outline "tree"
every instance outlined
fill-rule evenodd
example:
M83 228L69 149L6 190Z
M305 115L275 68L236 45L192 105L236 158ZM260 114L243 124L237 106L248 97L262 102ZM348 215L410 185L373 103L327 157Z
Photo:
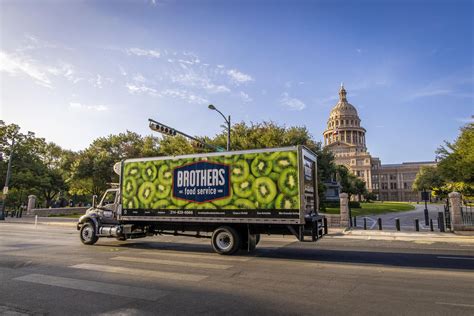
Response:
M418 192L423 191L429 190L430 191L435 189L441 187L444 183L443 179L437 167L429 166L422 166L416 176L415 180L413 184L413 189Z
M469 123L461 129L461 134L453 144L446 141L444 146L440 146L437 151L437 157L439 161L438 165L439 173L445 183L443 187L449 190L456 188L466 195L471 195L474 191L474 123Z
M362 179L355 177L356 178L352 178L353 191L355 195L356 194L357 194L359 203L362 199L362 195L366 195L367 194L366 183Z

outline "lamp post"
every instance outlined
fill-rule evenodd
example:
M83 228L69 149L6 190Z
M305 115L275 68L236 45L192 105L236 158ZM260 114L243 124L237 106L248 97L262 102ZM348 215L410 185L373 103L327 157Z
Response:
M227 125L227 151L230 151L231 135L231 118L230 114L226 119L226 116L215 107L215 106L211 104L207 107L211 110L214 110L218 112L224 119Z
M3 200L0 206L0 220L5 220L5 205L9 187L9 181L11 177L12 160L14 152L15 147L22 138L29 138L34 137L34 133L29 131L27 135L18 134L18 132L15 133L12 137L12 142L10 148L10 153L7 170L7 173L3 190ZM0 121L0 126L4 126L5 125L3 121Z

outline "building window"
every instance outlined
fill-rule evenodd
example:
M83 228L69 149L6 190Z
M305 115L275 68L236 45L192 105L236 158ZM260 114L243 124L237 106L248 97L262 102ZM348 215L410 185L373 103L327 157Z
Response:
M409 184L406 182L404 182L404 189L409 189Z
M397 183L390 183L390 189L395 190L397 189Z
M397 178L396 174L390 174L390 180L396 180Z
M382 174L381 176L380 174L380 179L383 180L387 180L387 175L386 174Z
M388 183L384 182L381 184L383 190L387 190L388 188Z

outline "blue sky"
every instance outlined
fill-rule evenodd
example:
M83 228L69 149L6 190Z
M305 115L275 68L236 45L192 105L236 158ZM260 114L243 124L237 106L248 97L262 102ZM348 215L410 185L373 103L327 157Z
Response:
M101 1L22 1L0 0L0 117L9 123L13 122L69 149L84 149L94 138L128 130L150 135L146 119L153 118L191 134L211 136L220 131L221 117L206 108L210 102L235 121L256 122L269 120L288 125L306 125L316 140L321 140L331 108L336 102L340 82L344 82L349 102L356 106L365 128L368 148L372 155L380 157L383 164L434 159L434 150L445 140L455 140L461 126L472 120L474 112L473 1L175 1L171 0Z

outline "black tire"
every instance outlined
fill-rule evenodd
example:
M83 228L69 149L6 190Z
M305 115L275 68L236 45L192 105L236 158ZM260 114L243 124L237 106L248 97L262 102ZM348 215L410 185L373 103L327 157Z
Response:
M231 255L238 251L240 247L242 240L240 235L234 228L227 226L222 226L213 231L211 241L214 251L222 255Z
M95 227L93 223L89 221L83 224L80 230L80 238L82 243L86 245L91 245L95 244L98 240L100 238L96 235L95 228Z

